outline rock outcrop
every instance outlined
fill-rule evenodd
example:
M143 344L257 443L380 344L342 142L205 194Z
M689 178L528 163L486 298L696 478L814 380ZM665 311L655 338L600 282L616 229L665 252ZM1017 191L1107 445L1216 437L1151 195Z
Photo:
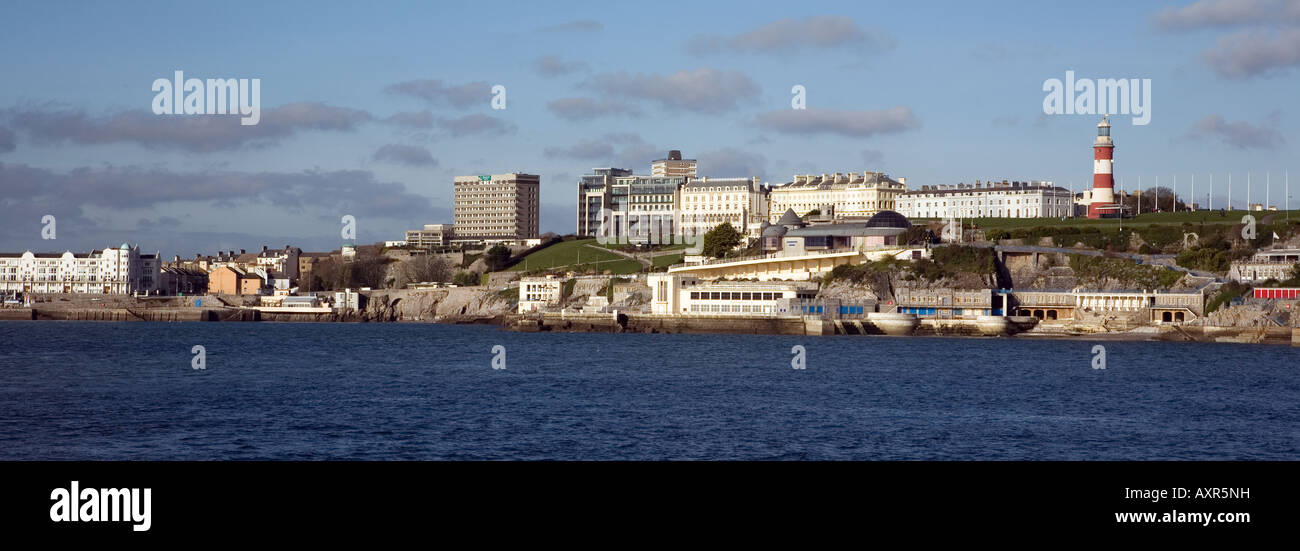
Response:
M467 323L493 320L511 312L512 306L509 301L490 289L479 287L424 290L388 290L368 292L365 306L359 314L365 321L429 321L449 323Z

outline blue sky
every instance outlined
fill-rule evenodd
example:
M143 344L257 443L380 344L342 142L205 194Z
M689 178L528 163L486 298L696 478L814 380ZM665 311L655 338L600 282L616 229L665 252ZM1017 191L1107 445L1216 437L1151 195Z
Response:
M1184 195L1194 173L1201 203L1213 172L1217 206L1226 196L1226 174L1233 173L1235 203L1244 204L1247 171L1252 172L1252 199L1263 201L1265 174L1272 175L1271 202L1282 205L1284 171L1297 172L1294 100L1300 59L1300 0L1206 0L1199 2L853 2L711 2L383 3L367 6L339 3L56 2L8 6L0 32L0 250L85 250L128 241L167 255L293 244L314 250L338 248L339 218L355 215L360 243L400 238L403 229L449 220L453 175L521 171L542 175L542 231L573 232L575 180L592 167L613 165L648 173L650 161L675 148L698 160L702 176L759 176L775 185L797 173L883 170L915 186L990 179L1051 180L1081 190L1091 178L1091 143L1098 115L1043 115L1043 82L1073 70L1079 78L1138 78L1152 81L1151 124L1137 126L1116 116L1116 179L1125 188L1177 181ZM257 127L230 126L230 115L153 116L151 83L180 69L189 78L260 78L263 116ZM808 113L789 112L793 85L806 87ZM58 240L40 241L43 214L57 215ZM491 110L491 85L506 86L506 110Z

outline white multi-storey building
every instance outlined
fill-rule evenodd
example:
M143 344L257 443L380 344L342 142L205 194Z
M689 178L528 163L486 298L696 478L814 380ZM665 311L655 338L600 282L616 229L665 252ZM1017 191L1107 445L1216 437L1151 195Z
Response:
M769 221L775 224L786 210L792 210L801 217L816 209L825 215L832 210L834 218L868 218L883 210L896 210L895 198L906 191L906 180L902 178L895 180L880 172L864 172L811 175L796 175L792 182L772 187L770 192Z
M734 316L741 315L757 315L768 316L789 314L789 300L782 303L782 299L812 299L818 294L815 286L791 282L706 281L690 276L682 276L678 274L655 273L648 276L647 282L652 291L651 312L655 315L705 316L712 315Z
M131 247L124 243L120 247L81 253L34 253L29 251L19 254L0 254L0 293L15 294L26 292L47 293L95 293L118 294L146 293L156 291L160 281L160 260L157 254L141 254L138 246Z
M519 297L517 312L521 314L540 310L552 306L558 305L562 297L562 288L564 280L549 275L544 277L522 277L519 284Z
M680 194L680 225L685 234L701 236L723 223L729 223L737 230L751 237L760 237L761 225L768 217L768 200L767 191L756 178L704 178L691 180L682 186Z
M983 183L978 181L974 184L924 186L919 190L906 192L897 198L897 212L910 218L983 217L1020 218L1055 217L1072 217L1074 199L1069 190L1056 186L1051 182L993 182Z

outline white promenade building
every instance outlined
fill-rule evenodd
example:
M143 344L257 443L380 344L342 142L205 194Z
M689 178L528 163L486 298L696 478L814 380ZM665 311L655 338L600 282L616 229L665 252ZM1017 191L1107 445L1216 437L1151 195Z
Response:
M521 314L530 312L534 312L558 305L562 297L563 280L550 275L543 277L522 277L519 284L519 299L516 311Z
M711 178L705 177L691 180L682 186L680 194L681 227L685 235L702 236L715 227L728 222L741 233L755 238L760 237L761 226L768 218L768 194L757 178Z
M983 183L977 180L975 184L966 184L923 186L920 190L905 192L897 198L898 212L909 218L964 218L987 217L1014 218L1073 217L1073 198L1069 190L1056 186L1051 182L993 182Z
M704 281L695 277L676 274L656 273L648 276L648 284L652 289L651 310L654 315L674 315L697 316L720 315L728 316L745 315L767 316L789 314L790 300L813 299L817 293L815 285L781 282Z
M131 247L124 243L120 247L81 253L66 252L62 253L0 253L0 293L15 294L26 292L45 293L95 293L118 294L146 293L156 291L159 285L161 264L157 254L141 254L138 246Z
M1228 274L1229 279L1240 282L1261 282L1271 279L1282 281L1290 278L1293 272L1300 264L1300 249L1265 249L1259 251L1252 257L1231 262Z
M832 214L836 218L867 218L883 210L898 210L895 206L895 198L907 190L905 177L895 180L880 172L865 172L812 175L796 175L792 182L772 187L770 192L769 221L776 223L785 211L792 210L801 218L814 209L820 210L823 215Z

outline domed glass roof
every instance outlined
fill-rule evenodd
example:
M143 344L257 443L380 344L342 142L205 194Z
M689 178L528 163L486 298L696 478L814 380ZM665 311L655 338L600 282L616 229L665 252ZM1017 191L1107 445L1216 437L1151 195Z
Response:
M905 229L911 226L910 221L903 215L894 211L886 210L882 210L870 218L865 226L871 228L900 228Z

